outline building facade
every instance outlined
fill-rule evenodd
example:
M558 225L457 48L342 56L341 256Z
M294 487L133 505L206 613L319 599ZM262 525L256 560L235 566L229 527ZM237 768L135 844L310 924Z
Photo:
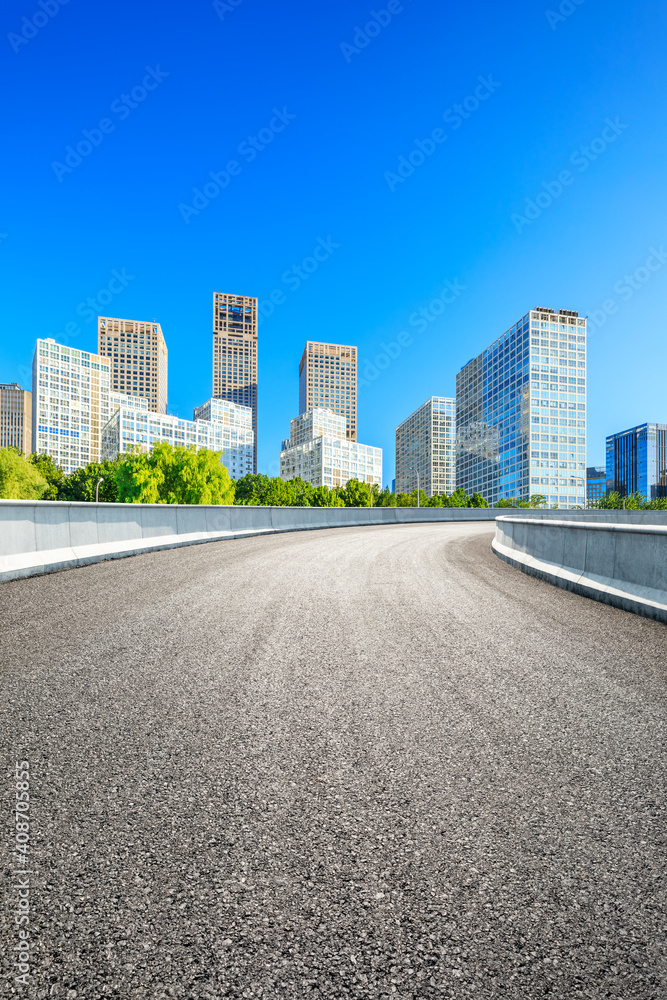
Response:
M92 462L100 461L101 430L108 420L110 411L109 360L98 355L57 344L54 339L38 339L33 362L32 419L32 451L41 454L49 454L67 475Z
M357 440L357 348L353 346L323 343L308 341L305 346L299 366L299 413L304 414L317 407L328 409L343 417L346 423L346 439L353 442Z
M146 405L136 405L137 401L128 397L120 398L114 395L112 399L112 414L102 433L102 458L111 461L119 454L125 454L137 448L146 453L155 445L162 442L177 446L193 446L198 450L203 448L222 453L221 460L233 479L240 478L253 470L253 450L252 411L247 407L242 407L228 401L212 399L195 409L193 421L149 411Z
M30 453L32 446L32 395L30 391L24 390L16 383L0 383L0 448L16 448L26 456Z
M606 487L608 493L617 492L624 496L638 492L650 500L667 497L667 424L646 423L607 437L606 442Z
M586 472L586 505L589 506L606 495L606 471L605 467L587 467Z
M529 312L458 372L456 384L456 483L470 495L479 491L492 506L503 498L528 499L531 494L545 495L547 504L568 509L586 504L586 320L573 311L538 308Z
M435 396L430 398L396 428L396 486L394 492L411 494L417 487L417 473L420 487L429 496L445 493L449 496L455 489L456 401L450 398Z
M109 360L110 380L110 389L134 397L147 399L149 410L159 413L167 413L168 354L166 343L159 323L154 322L127 320L108 317L98 317L98 353Z
M315 486L344 487L350 479L357 479L370 485L382 486L382 449L365 445L347 439L348 430L345 417L325 408L318 407L292 420L290 439L284 441L280 459L281 479L288 480L299 477Z
M222 293L213 293L213 365L212 394L214 398L223 399L241 406L249 407L252 412L252 428L254 437L253 452L253 472L257 471L257 409L258 389L257 382L258 360L258 298Z

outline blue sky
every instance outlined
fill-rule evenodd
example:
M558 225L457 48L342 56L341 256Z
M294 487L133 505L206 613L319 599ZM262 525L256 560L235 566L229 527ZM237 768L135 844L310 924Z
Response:
M49 336L95 351L97 313L161 322L169 348L169 411L186 417L211 394L211 318L213 290L256 295L264 305L260 334L259 470L277 474L280 443L298 409L298 362L306 338L357 344L360 358L359 440L384 448L384 482L393 478L395 426L430 395L454 395L456 371L531 307L574 308L598 320L589 340L588 463L604 463L604 435L647 420L667 421L667 192L666 177L667 8L650 0L586 0L447 3L434 0L312 2L233 0L157 3L10 0L2 6L0 44L6 144L0 220L0 380L28 384L35 338ZM79 161L66 150L84 141L91 147Z

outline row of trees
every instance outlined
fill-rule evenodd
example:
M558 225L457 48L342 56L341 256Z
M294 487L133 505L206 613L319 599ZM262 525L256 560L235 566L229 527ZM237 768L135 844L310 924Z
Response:
M316 507L417 507L417 492L393 494L388 488L382 490L376 485L370 485L355 479L349 480L345 487L329 488L325 486L315 487L299 478L287 481L260 474L249 474L235 483L235 503L241 505L311 506ZM470 498L461 489L448 496L443 494L429 498L423 490L419 495L419 507L489 507L486 501L479 493Z
M221 453L160 443L147 454L133 453L100 463L93 463L66 476L50 456L33 454L26 458L16 449L0 449L0 498L60 500L94 502L99 481L99 500L112 502L334 507L416 507L455 507L482 508L490 506L478 492L469 497L461 488L449 495L441 494L429 498L423 490L396 494L357 480L351 480L342 488L315 487L299 478L288 481L260 474L250 474L234 483L221 462ZM590 505L599 509L667 509L667 498L649 501L638 492L625 497L613 492ZM501 499L496 506L502 508L538 508L547 506L546 496L533 494L528 500Z
M192 504L234 504L234 486L227 470L220 462L221 454L204 449L199 450L160 442L148 454L136 453L119 456L115 460L90 464L66 476L50 456L33 454L26 458L16 449L0 449L0 498L56 500L94 502L99 482L99 500L105 502L169 503Z

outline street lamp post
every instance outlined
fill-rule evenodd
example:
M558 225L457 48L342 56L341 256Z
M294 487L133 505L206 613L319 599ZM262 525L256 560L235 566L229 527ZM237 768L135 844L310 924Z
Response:
M99 501L99 490L100 484L104 481L104 477L100 477L97 482L96 487L96 497L95 502L98 503Z

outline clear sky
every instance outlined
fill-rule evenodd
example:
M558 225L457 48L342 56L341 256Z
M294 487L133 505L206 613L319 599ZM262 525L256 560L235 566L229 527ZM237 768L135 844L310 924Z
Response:
M647 420L667 421L667 59L667 6L654 0L518 0L508 5L492 0L377 0L316 0L70 1L5 0L0 41L5 145L0 223L0 380L28 383L35 338L53 335L86 350L96 350L96 313L161 322L169 350L169 411L186 417L211 394L212 291L257 295L264 305L259 348L259 470L277 474L280 443L298 409L298 362L306 339L357 344L360 358L359 440L384 448L384 481L393 478L395 426L430 395L454 395L456 371L532 307L572 308L599 320L589 340L588 464L604 463L604 435Z

